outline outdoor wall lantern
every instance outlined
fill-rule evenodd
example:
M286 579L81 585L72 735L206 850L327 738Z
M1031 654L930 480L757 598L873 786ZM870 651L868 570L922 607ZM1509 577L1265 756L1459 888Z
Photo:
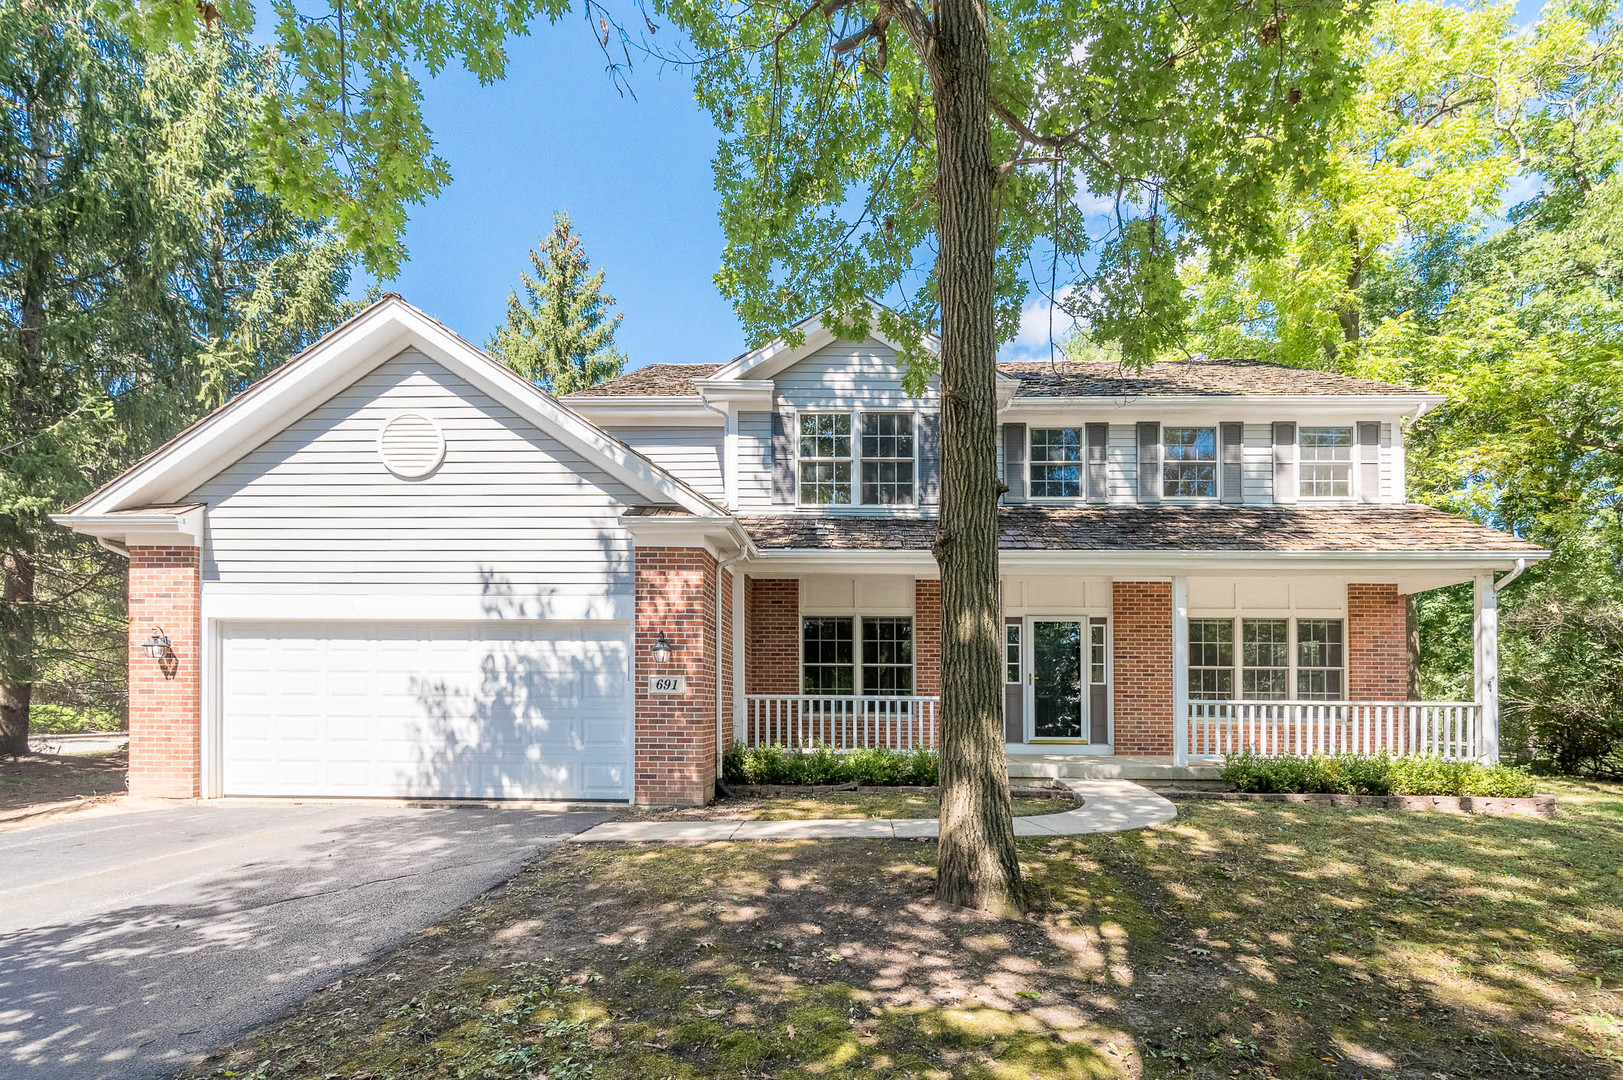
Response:
M652 656L655 663L662 666L670 662L673 649L663 630L661 630L652 648Z
M154 626L150 636L143 646L147 654L154 659L161 660L174 655L169 637L164 633L161 627Z

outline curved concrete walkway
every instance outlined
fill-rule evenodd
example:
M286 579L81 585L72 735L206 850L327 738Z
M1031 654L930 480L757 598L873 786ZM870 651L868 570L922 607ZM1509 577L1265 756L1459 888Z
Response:
M937 837L939 823L934 819L820 819L791 821L726 820L720 821L623 821L600 824L573 837L575 843L865 838L904 839ZM1138 829L1170 820L1177 814L1172 802L1132 782L1121 780L1060 780L1062 784L1077 794L1082 804L1071 811L1013 819L1016 836L1065 836Z

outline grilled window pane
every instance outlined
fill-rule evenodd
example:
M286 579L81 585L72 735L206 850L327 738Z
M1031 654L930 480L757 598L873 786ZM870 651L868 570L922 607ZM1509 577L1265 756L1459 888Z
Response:
M842 413L804 413L799 415L800 503L815 505L846 505L852 502L852 443L850 414Z
M1297 622L1297 696L1304 699L1337 700L1342 699L1345 661L1343 620L1338 619L1304 619Z
M1031 429L1030 494L1032 498L1077 498L1081 496L1082 470L1082 433L1080 428L1039 429Z
M809 694L853 694L855 676L853 622L852 618L822 617L802 619L803 653L803 692Z
M1188 672L1190 697L1197 699L1232 699L1234 684L1234 627L1231 619L1193 619L1189 621Z
M1021 628L1019 624L1007 624L1006 629L1005 651L1006 683L1019 683L1021 679Z
M1217 446L1216 429L1208 427L1163 427L1163 474L1162 495L1169 498L1208 498L1217 496Z
M865 695L907 696L913 693L913 625L911 617L864 617L862 621L862 684Z
M1354 440L1352 427L1304 427L1299 430L1299 495L1304 498L1347 498L1351 497Z

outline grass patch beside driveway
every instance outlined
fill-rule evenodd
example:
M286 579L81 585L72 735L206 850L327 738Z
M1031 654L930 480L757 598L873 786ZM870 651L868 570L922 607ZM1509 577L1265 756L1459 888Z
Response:
M577 1078L915 1076L1003 1079L1076 1077L1622 1077L1623 1070L1623 789L1559 783L1563 815L1554 822L1264 804L1188 804L1173 823L1132 833L1020 841L1021 860L1041 900L1038 912L1016 923L939 910L928 903L934 843L864 841L567 847L405 945L315 996L196 1075L283 1078L316 1076Z

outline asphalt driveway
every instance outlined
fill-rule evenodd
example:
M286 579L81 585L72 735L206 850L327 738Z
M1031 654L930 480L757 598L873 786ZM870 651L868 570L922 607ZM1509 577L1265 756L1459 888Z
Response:
M578 813L468 807L414 808L353 804L192 803L63 822L0 835L0 1075L12 1080L164 1077L216 1045L281 1011L338 975L509 877L540 850L612 816L612 812Z

